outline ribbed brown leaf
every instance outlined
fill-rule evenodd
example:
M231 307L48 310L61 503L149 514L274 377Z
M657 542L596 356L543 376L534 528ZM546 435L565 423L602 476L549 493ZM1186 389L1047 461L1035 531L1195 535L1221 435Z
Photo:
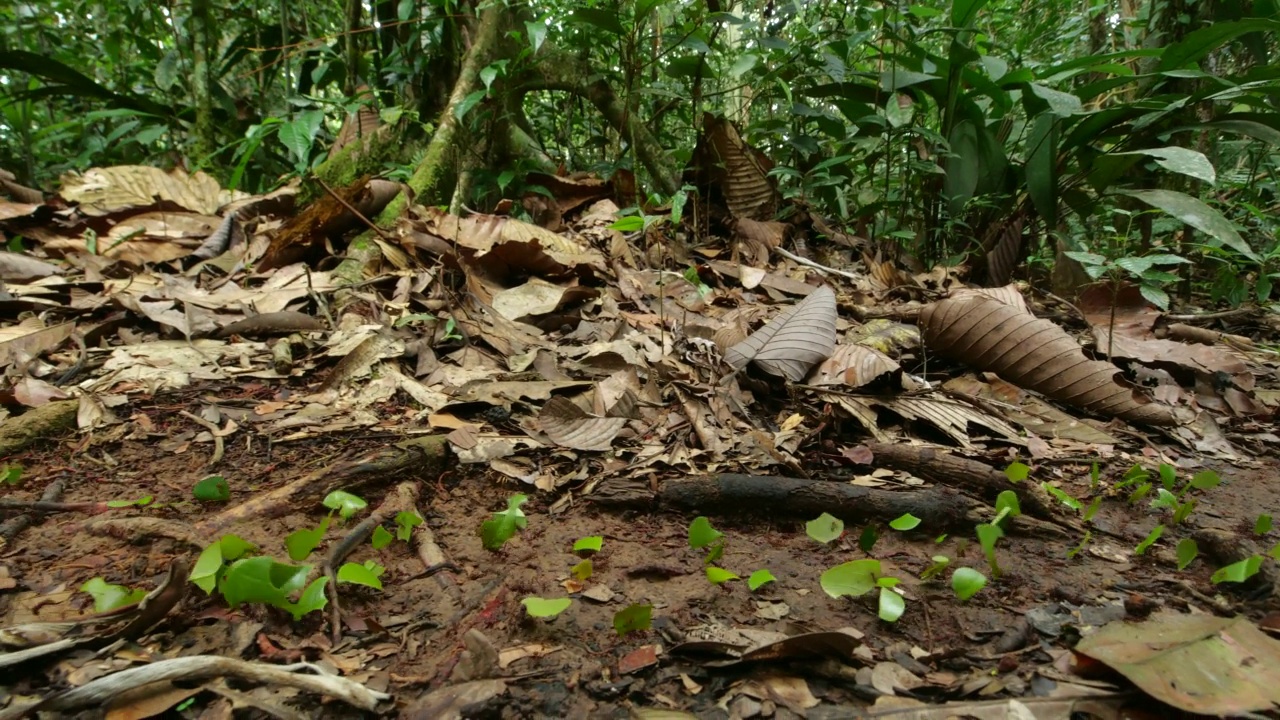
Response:
M814 291L798 304L779 315L761 329L726 351L724 360L737 370L752 362L767 373L784 377L794 382L802 380L813 366L829 357L834 350L836 335L836 297L830 287L824 286Z
M762 220L771 220L777 209L778 194L767 174L769 168L767 158L758 154L743 141L736 129L730 121L704 113L704 133L723 173L721 186L727 206L734 217Z
M987 285L1000 286L1009 282L1015 269L1021 260L1023 244L1023 231L1025 214L1019 213L1005 221L1002 225L994 227L989 237L986 258Z
M1075 341L1064 331L1050 321L1036 318L1027 311L980 294L972 294L942 301L926 307L921 311L920 324L925 344L935 352L981 370L993 371L1004 379L1021 387L1039 392L1053 399L1094 413L1152 425L1171 425L1177 422L1171 407L1151 402L1120 378L1116 366L1106 362L1089 360Z

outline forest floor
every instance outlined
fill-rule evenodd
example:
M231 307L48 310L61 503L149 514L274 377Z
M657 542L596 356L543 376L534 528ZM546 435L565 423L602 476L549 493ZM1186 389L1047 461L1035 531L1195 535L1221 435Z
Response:
M742 581L713 586L704 574L702 556L688 546L689 515L663 511L604 512L581 500L548 515L551 494L534 492L525 509L529 526L496 553L484 549L476 528L514 492L530 490L480 464L422 476L419 508L452 566L422 578L423 564L402 541L374 551L366 542L351 559L374 560L386 567L382 591L342 585L343 635L333 644L322 612L295 623L282 611L251 604L232 610L189 585L184 608L144 642L97 655L90 649L24 669L14 695L38 694L46 682L85 681L144 659L199 653L235 657L251 650L268 662L312 661L376 690L391 692L404 717L504 717L620 718L644 715L638 708L678 709L702 717L851 717L878 695L966 701L981 709L1011 697L1050 699L1112 686L1069 676L1069 645L1080 632L1116 619L1145 617L1155 610L1208 609L1214 590L1205 561L1176 573L1171 540L1138 557L1132 550L1158 521L1153 513L1121 501L1103 503L1092 541L1071 560L1066 556L1079 539L1052 539L1013 531L997 552L1004 575L964 604L942 580L916 581L935 555L948 555L960 563L984 568L981 548L967 539L883 530L875 549L887 575L903 578L907 611L896 624L877 620L874 593L858 599L828 597L818 583L823 570L858 556L856 532L824 547L806 535L803 520L779 518L766 507L748 516L714 520L727 539L722 567L771 570L778 580L751 593ZM105 448L77 448L74 440L47 444L10 459L24 467L24 483L7 497L34 500L49 481L65 481L63 501L71 503L154 496L157 507L113 511L193 523L213 512L190 500L190 485L213 470L234 474L238 494L263 493L333 462L399 440L396 434L363 431L295 442L233 441L217 467L206 469L210 445L192 444L176 453L142 437ZM114 537L88 531L83 513L46 515L0 555L0 577L22 578L23 591L0 591L3 625L67 619L93 611L88 595L75 592L87 579L104 576L129 587L155 588L174 559L191 551L175 540ZM1260 511L1279 513L1280 466L1272 460L1249 468L1218 467L1225 483L1204 496L1193 521L1246 537ZM793 648L770 659L721 667L678 646L700 638L751 645L777 638L831 630L851 635L860 669L820 662L831 636L814 635L814 648ZM196 695L198 703L173 717L229 717L233 706L277 711L298 692L272 686L241 690L192 683L173 688L158 708L136 698L116 702L118 708L161 710ZM174 437L199 427L177 413L245 394L245 388L204 385L115 408L119 417L148 418L157 436ZM527 618L519 599L530 595L559 596L578 558L571 550L576 539L604 536L588 585L601 589L551 620ZM317 524L323 509L299 506L285 515L231 529L260 548L282 555L285 534ZM652 629L619 637L611 624L616 611L634 602L653 605ZM1240 606L1255 620L1280 609L1272 596ZM344 718L353 711L339 703L303 715ZM1084 496L1090 482L1086 472L1079 486L1062 489Z

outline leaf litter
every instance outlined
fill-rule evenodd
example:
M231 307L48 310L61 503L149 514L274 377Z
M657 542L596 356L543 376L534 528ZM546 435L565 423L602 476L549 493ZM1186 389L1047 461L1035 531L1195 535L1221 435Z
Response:
M0 328L0 364L7 374L0 454L16 472L0 503L0 662L15 666L11 708L74 708L98 682L198 678L200 693L235 693L212 677L255 678L297 705L316 693L387 713L391 695L412 713L511 703L532 715L551 703L568 717L666 706L698 715L718 706L739 713L888 710L961 714L1059 712L1068 697L1108 715L1127 701L1121 681L1088 679L1084 658L1108 663L1151 697L1196 713L1274 710L1274 691L1251 673L1277 642L1254 625L1276 609L1271 530L1251 538L1258 512L1274 512L1274 428L1276 361L1239 334L1204 337L1175 328L1128 291L1081 301L1089 332L1062 321L1070 309L1018 286L967 289L947 267L914 273L870 250L835 269L786 251L767 172L729 125L711 124L699 151L717 154L732 223L683 265L645 248L679 249L662 225L626 239L607 187L549 178L545 226L482 212L461 218L414 206L377 239L383 259L354 280L315 238L360 231L338 206L293 212L291 187L260 198L224 192L209 177L133 167L96 169L63 186L61 222L44 203L6 203L0 229L26 244L0 257L7 312ZM288 572L290 588L333 573L322 604L226 604L186 582L197 554L235 533L257 558L283 557L285 535L319 528L318 561ZM1179 479L1214 467L1228 482L1182 499L1183 480L1166 484L1168 508L1193 499L1189 518L1175 524L1143 500L1161 480L1130 478L1130 468L1166 466ZM1192 696L1177 693L1193 663L1121 652L1176 631L1191 639L1182 651L1234 670ZM139 641L170 659L145 664L128 645L107 650L97 671L77 659L54 694L33 659L117 638ZM1003 572L992 580L972 529L992 521L1005 491L1022 506L992 550ZM338 489L367 499L372 518L328 519L323 500ZM714 566L687 542L691 517L717 518ZM84 587L147 600L97 614ZM874 558L833 598L823 573ZM343 189L362 211L385 201L386 187ZM323 666L316 678L264 670L264 661ZM222 475L216 502L191 502L194 485ZM586 566L573 545L587 536L606 540ZM1213 571L1235 563L1241 584L1212 584ZM146 708L164 710L193 694L167 693ZM1016 484L1002 470L1017 459L1032 469ZM825 512L821 545L804 529ZM1160 539L1140 556L1132 550L1160 526ZM408 540L386 540L406 512ZM201 568L199 580L214 588L220 573ZM128 220L98 235L101 218ZM1208 623L1205 612L1240 616ZM269 708L262 693L241 701Z

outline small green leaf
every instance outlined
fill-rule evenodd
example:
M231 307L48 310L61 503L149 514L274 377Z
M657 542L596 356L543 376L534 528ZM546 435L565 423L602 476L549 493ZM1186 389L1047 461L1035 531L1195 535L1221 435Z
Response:
M1097 496L1083 515L1083 521L1088 522L1096 515L1100 508L1102 501L1102 496Z
M230 496L229 484L222 475L211 475L199 481L193 486L193 495L197 500L223 502L229 500Z
M644 604L633 604L615 614L613 621L614 628L620 637L632 632L650 629L652 618L652 605Z
M894 590L887 587L881 587L879 596L878 611L878 616L883 620L887 622L895 622L901 617L905 610L905 600L902 595Z
M619 219L607 228L621 232L634 232L642 230L645 224L643 216L628 216Z
M1218 569L1211 577L1211 581L1215 584L1226 582L1243 583L1253 577L1259 570L1264 557L1260 555L1254 555L1246 559Z
M466 116L479 102L485 98L487 94L487 90L476 90L465 97L457 106L454 113L456 119L463 120Z
M996 543L1004 534L1000 527L992 524L978 524L976 528L976 532L993 577L998 579L1001 573L995 552Z
M1264 535L1271 531L1273 524L1273 520L1271 514L1260 514L1256 520L1255 523L1254 531L1256 535Z
M708 519L704 516L698 516L690 523L688 534L688 538L689 546L694 549L699 549L707 546L723 537L723 534L713 528Z
M1217 473L1211 470L1205 470L1194 475L1190 483L1192 487L1201 490L1211 489L1218 486L1221 482L1221 479Z
M1177 507L1178 503L1177 496L1168 490L1162 487L1157 489L1155 499L1152 500L1151 507L1157 509L1173 509Z
M1041 487L1049 494L1067 506L1079 512L1083 507L1080 501L1071 496L1059 488L1047 482L1042 482Z
M327 495L323 501L323 505L327 508L338 511L339 516L345 520L350 519L353 515L367 507L367 502L358 496L341 490L335 490Z
M988 583L987 577L980 572L971 568L963 567L956 569L952 576L952 588L957 598L962 601L967 601Z
M858 544L859 548L865 553L870 553L874 547L878 540L879 536L878 528L874 524L865 526L859 537Z
M551 618L558 615L571 606L573 600L567 597L561 598L544 598L531 596L525 598L521 601L530 617L539 618Z
M1197 505L1197 500L1191 500L1177 505L1172 520L1173 525L1180 524L1184 522L1194 510Z
M372 547L377 551L386 547L395 540L395 536L380 525L374 529L371 540Z
M571 568L571 573L578 581L585 581L593 575L594 569L592 561L588 559L584 559Z
M761 569L752 573L747 582L748 588L753 591L768 583L777 581L774 576L768 569Z
M0 484L16 486L20 483L23 473L23 469L21 466L14 465L4 467L0 472Z
M1190 538L1185 538L1176 545L1176 553L1179 571L1184 569L1198 556L1198 547L1196 541Z
M844 524L842 520L824 512L817 518L806 523L806 532L809 537L820 543L827 544L837 539L843 534Z
M704 559L704 563L709 565L718 561L722 558L725 548L725 543L722 541L711 546L711 547Z
M880 560L862 559L844 563L826 570L821 576L820 585L829 596L836 598L847 596L860 596L869 592L876 586L876 580L881 568Z
M520 494L515 494L508 499L508 508L502 512L494 513L492 518L483 522L480 533L484 547L489 550L494 551L499 549L520 530L524 529L527 525L527 519L519 507L529 500L526 495Z
M1087 529L1080 543L1067 553L1067 558L1073 558L1083 550L1091 540L1092 536L1092 532Z
M80 590L92 596L94 600L94 608L96 613L103 613L137 603L146 596L146 592L140 589L131 590L123 586L108 583L101 577L96 577L89 580L80 586Z
M890 527L899 531L908 531L916 528L922 523L921 519L909 513L907 513L895 519L889 523Z
M1011 482L1017 483L1025 480L1029 477L1030 467L1020 462L1015 461L1005 469L1005 473Z
M203 550L192 568L189 577L190 581L208 594L212 594L217 582L217 573L222 568L224 560L220 542L213 542Z
M145 507L153 502L153 496L149 495L133 500L112 500L107 502L106 505L111 508L121 508L133 506Z
M715 584L719 585L731 580L740 579L738 575L719 567L708 565L705 569L706 575L709 581Z
M602 548L603 536L589 536L579 539L573 544L573 553L583 554L598 553Z
M950 563L950 558L942 555L932 556L932 564L921 573L921 580L927 580L943 571Z
M285 602L281 605L282 609L290 612L295 621L312 612L323 610L328 601L324 593L328 578L321 576L312 581L302 593L297 603Z
M1000 492L996 499L995 508L998 514L1015 517L1020 515L1020 505L1018 497L1014 491L1007 490Z
M547 35L548 29L545 21L526 21L525 23L527 36L529 39L531 49L536 53L542 45Z
M304 528L289 534L285 539L285 544L289 557L296 562L302 561L319 546L330 524L330 517L326 516L316 528Z
M400 511L395 517L395 521L397 525L396 538L407 542L410 539L413 529L424 522L423 518L415 512L409 511Z
M1162 524L1154 527L1143 541L1136 546L1134 552L1135 555L1143 555L1162 535L1166 527Z
M361 585L381 590L383 586L376 572L372 569L364 565L351 562L346 562L337 570L337 582Z
M1161 463L1158 468L1158 473L1160 477L1162 485L1168 490L1172 490L1176 481L1176 468L1166 463Z

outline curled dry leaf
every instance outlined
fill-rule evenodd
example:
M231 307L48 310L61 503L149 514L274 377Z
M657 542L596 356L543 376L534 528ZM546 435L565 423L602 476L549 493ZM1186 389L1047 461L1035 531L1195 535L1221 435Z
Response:
M756 366L770 374L784 377L794 382L802 380L813 366L831 356L835 348L836 328L836 297L830 287L824 286L814 291L802 301L776 317L764 327L726 351L725 360L736 369L742 369L749 362L755 362Z
M993 371L1006 380L1026 389L1035 390L1055 400L1099 414L1151 425L1172 425L1177 423L1172 407L1150 402L1119 377L1119 370L1111 363L1089 360L1078 345L1066 332L1050 321L1036 318L1024 309L1004 303L985 295L975 294L941 301L922 309L920 322L925 344L938 353L981 370Z
M832 355L812 372L810 382L814 385L844 385L855 388L866 385L886 374L896 372L900 369L898 363L873 348L860 345L838 345Z
M538 417L539 425L549 438L561 446L584 451L601 451L608 450L617 434L628 421L624 418L606 418L591 416L568 399L560 396L555 396L545 403Z

